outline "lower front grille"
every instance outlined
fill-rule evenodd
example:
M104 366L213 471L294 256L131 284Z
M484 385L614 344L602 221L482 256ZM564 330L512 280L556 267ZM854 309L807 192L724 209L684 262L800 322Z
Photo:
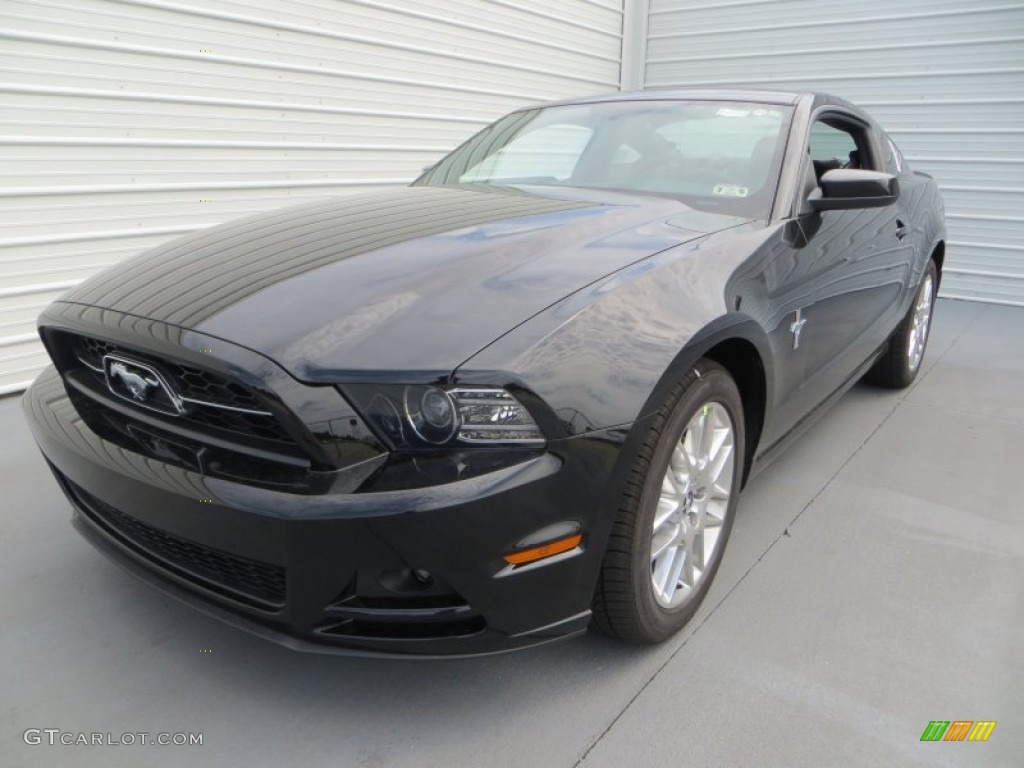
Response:
M278 608L284 605L286 594L286 569L272 564L235 555L197 543L152 527L118 510L97 498L60 474L59 479L84 513L92 520L139 554L182 577L221 594L263 608Z

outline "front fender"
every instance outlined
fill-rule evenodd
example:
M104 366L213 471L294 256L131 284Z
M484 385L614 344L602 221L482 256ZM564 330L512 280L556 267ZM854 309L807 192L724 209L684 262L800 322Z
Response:
M675 380L713 345L732 337L747 339L767 359L767 337L756 321L736 309L730 288L734 271L752 257L775 229L755 222L665 251L626 268L552 306L499 339L462 364L453 374L455 383L495 380L496 372L509 372L508 380L518 382L549 407L559 422L559 431L551 437L571 437L634 422L657 409Z

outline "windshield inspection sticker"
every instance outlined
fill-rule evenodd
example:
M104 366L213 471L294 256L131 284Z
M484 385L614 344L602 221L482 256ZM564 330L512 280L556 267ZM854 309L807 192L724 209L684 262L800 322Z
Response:
M748 188L740 185L730 184L716 184L713 188L712 195L740 197L746 197L749 192Z

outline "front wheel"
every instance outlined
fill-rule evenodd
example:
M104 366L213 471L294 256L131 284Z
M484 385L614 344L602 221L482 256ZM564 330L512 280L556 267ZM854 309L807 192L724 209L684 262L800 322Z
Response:
M604 632L636 644L662 642L683 627L700 605L718 568L730 532L740 489L745 445L742 402L735 383L722 365L702 359L676 387L656 416L633 467L605 555L594 601L595 625Z
M929 261L909 311L890 338L888 350L881 356L865 377L869 383L890 388L905 388L913 382L920 368L928 340L938 282L938 274L934 261Z

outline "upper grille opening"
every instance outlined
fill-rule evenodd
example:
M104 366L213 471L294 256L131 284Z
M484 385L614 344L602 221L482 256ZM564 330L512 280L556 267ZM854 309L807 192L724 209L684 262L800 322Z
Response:
M83 336L77 336L74 343L74 352L79 361L95 372L102 374L104 355L121 353L137 357L142 360L158 362L161 370L169 374L181 397L199 400L210 404L255 410L265 410L255 395L242 385L214 373L164 359L158 361L148 354L128 349L110 342Z
M248 387L221 374L98 338L63 331L50 334L54 342L66 352L62 375L75 368L87 373L99 392L107 392L104 356L117 355L151 365L161 373L183 402L186 411L181 417L171 417L173 422L178 420L253 439L268 441L297 448L294 438L261 398Z

